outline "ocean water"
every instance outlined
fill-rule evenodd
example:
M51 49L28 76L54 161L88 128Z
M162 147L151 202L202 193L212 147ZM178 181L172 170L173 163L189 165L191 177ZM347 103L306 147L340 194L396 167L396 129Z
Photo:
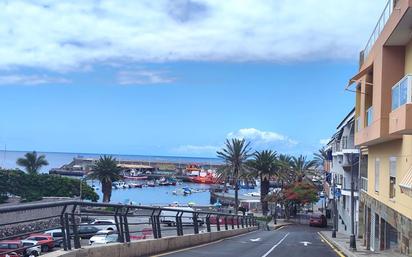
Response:
M187 183L183 183L182 185L170 186L145 187L141 188L117 189L112 189L111 203L128 203L132 200L133 204L150 205L155 205L166 206L175 202L177 202L181 205L186 205L190 202L194 203L197 205L210 205L210 193L209 191L210 185L205 184ZM192 188L201 191L186 196L180 195L174 195L172 191L186 187ZM102 198L102 195L100 183L89 181L89 185L93 184L98 187L97 193L100 197L100 202ZM239 195L242 195L251 192L259 191L259 189L239 189ZM228 194L235 194L232 191ZM258 196L256 199L260 199Z
M155 161L164 161L188 163L202 163L217 164L221 163L219 159L215 158L186 157L164 156L156 156L134 155L124 155L110 154L120 160L132 160ZM84 153L67 153L45 152L37 152L40 154L44 154L49 164L48 166L42 168L41 172L47 172L53 168L58 168L65 164L69 163L76 157L94 158L98 158L102 154ZM17 168L16 161L18 158L23 157L26 152L24 151L8 151L0 150L0 167L5 168Z

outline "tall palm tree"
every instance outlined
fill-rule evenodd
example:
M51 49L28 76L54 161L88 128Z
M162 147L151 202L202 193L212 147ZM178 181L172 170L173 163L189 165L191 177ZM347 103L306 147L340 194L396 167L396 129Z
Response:
M277 174L278 178L282 184L282 189L285 182L289 184L293 181L294 181L294 177L292 173L292 156L285 154L280 154L277 159L277 166L276 164L277 170Z
M292 170L295 176L297 182L302 182L302 181L306 176L308 174L312 173L312 171L316 166L316 161L314 160L307 160L306 156L301 155L298 157L292 157L292 163L291 161L292 166Z
M111 156L103 155L99 159L94 165L91 172L87 175L89 179L95 179L100 181L102 186L103 198L103 202L110 202L112 190L112 183L119 180L124 178L120 175L121 169L117 165L117 160Z
M276 172L277 153L273 151L269 150L265 150L254 153L254 158L251 162L251 166L255 169L256 173L260 180L260 191L261 197L262 211L263 215L267 215L268 209L268 202L265 197L268 195L270 186L269 181L270 177Z
M45 155L38 155L36 151L32 151L34 152L29 152L24 155L24 158L18 158L16 162L16 164L24 168L27 173L32 174L37 174L41 167L46 166L49 164L47 160L46 159Z
M324 148L320 149L319 148L318 152L314 153L314 159L316 162L317 167L323 167L323 166L325 162L328 158L328 155Z
M250 146L250 142L247 142L243 139L232 138L231 140L227 139L226 140L224 148L220 151L217 151L217 156L222 159L226 163L218 172L225 174L230 174L234 182L235 188L235 210L237 214L239 206L238 196L239 184L238 182L240 177L249 171L247 164L246 166L247 159L251 156L250 152L251 150Z

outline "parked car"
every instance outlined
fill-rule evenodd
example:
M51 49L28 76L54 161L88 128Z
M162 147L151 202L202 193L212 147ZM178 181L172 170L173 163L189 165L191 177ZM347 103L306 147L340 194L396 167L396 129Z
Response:
M22 246L25 247L30 247L25 250L25 256L29 256L31 255L36 256L36 257L40 255L41 251L41 247L42 246L38 245L37 241L29 240L21 240Z
M96 235L92 236L89 240L89 245L104 244L113 243L118 241L118 235L116 232L115 234L113 230L99 230Z
M312 226L322 227L326 227L327 225L327 221L326 216L320 213L314 213L310 215L309 225Z
M54 244L55 245L53 237L47 234L33 234L24 240L28 240L37 241L38 244L41 245L41 252L47 252L54 248Z
M3 240L5 241L0 241L0 257L5 257L7 252L7 255L12 256L23 256L25 253L23 246L20 240Z
M151 237L153 233L152 230L152 228L143 228L139 235L130 235L130 239L133 241L134 240L140 240L147 239Z
M116 224L114 220L101 220L97 219L89 223L85 223L90 226L98 228L100 230L116 230ZM84 222L83 224L85 224Z
M210 224L217 224L217 216L210 216ZM221 226L225 224L224 221L224 217L219 217L219 223ZM227 217L227 223L228 225L232 225L232 219L231 217ZM238 218L234 218L233 221L233 225L237 225L238 224L237 219ZM241 222L239 219L239 224L241 224Z
M161 223L165 224L168 226L176 226L176 215L178 211L194 211L194 209L190 207L168 207L168 209L172 209L174 210L166 211L162 211L161 216ZM183 212L182 217L181 215L183 225L194 225L193 218L193 214L190 212ZM204 221L200 218L199 217L197 221L199 226L203 226L204 225ZM172 211L175 210L177 211Z
M44 232L44 234L52 236L54 241L54 246L57 247L62 247L63 245L63 239L62 230L60 229L55 229Z
M78 229L78 233L80 238L84 239L88 239L95 235L100 229L96 228L98 227L90 226L79 226Z

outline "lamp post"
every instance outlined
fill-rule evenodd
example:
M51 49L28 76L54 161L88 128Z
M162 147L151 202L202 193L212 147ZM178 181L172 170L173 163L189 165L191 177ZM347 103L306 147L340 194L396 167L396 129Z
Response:
M353 161L353 156L354 155L350 154L350 161L351 181L351 226L350 245L350 249L353 251L357 250L356 249L356 241L354 227L354 218L355 220L354 214L355 204L354 193L355 187L354 189L355 184L354 180Z
M335 176L332 177L333 181L332 184L333 202L333 225L332 234L332 238L336 238L337 224L337 213L336 196L336 187Z

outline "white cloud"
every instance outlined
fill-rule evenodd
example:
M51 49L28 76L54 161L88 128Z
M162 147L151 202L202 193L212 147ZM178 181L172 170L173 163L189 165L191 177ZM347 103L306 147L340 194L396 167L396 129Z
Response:
M176 78L170 76L164 71L159 71L140 69L141 70L126 71L122 71L117 74L117 80L120 85L134 85L155 84L163 84L175 82Z
M231 132L226 136L229 138L243 138L251 141L256 146L269 146L275 144L279 144L285 146L294 146L298 144L298 142L284 135L280 134L276 132L266 131L262 131L255 128L242 128L235 132Z
M0 75L0 85L30 85L51 84L58 84L69 83L70 81L64 78L55 77L51 77L46 75L21 75L15 74L13 75Z
M75 69L98 63L115 62L126 60L131 62L148 61L157 62L186 60L201 61L271 61L280 62L325 59L348 59L357 58L359 52L366 42L387 0L335 0L331 1L309 0L294 1L280 0L163 0L117 1L113 0L99 1L52 1L48 0L20 1L0 1L1 14L0 19L0 68L19 67L32 67L56 70Z
M195 154L202 155L215 155L217 150L221 149L220 148L219 146L207 145L183 145L171 150L175 153L184 154L197 155Z
M330 138L326 138L328 139L320 139L319 143L323 146L327 144L328 142L329 144Z

